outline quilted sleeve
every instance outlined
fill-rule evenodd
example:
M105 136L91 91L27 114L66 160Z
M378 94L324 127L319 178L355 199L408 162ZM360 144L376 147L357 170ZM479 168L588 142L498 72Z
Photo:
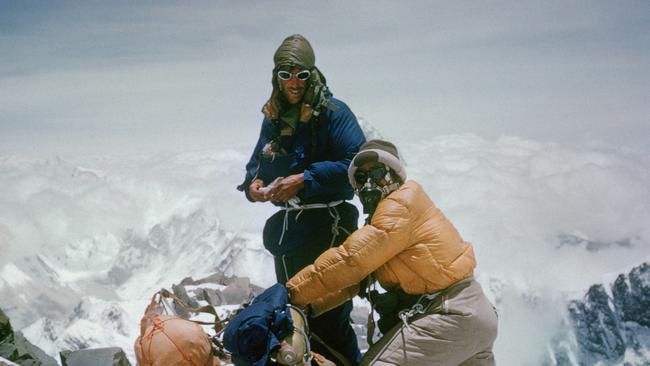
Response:
M324 307L328 306L326 300L331 297L341 302L341 294L348 298L354 297L354 293L350 290L364 278L399 253L410 244L410 214L407 206L389 197L381 202L370 224L363 227L356 231L340 246L331 248L318 257L314 263L304 268L288 281L287 285L290 295L290 301L299 306L305 306L309 304L325 303Z

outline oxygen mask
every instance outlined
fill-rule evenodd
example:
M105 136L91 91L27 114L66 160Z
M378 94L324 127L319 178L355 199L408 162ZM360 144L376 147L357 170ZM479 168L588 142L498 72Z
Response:
M354 176L357 187L357 193L363 206L363 212L371 217L381 200L392 191L390 188L392 181L388 168L382 165L380 166L375 166L365 170L360 169L356 171Z
M361 202L363 206L363 210L364 214L372 215L379 203L383 197L383 193L380 187L369 179L358 191L358 195Z

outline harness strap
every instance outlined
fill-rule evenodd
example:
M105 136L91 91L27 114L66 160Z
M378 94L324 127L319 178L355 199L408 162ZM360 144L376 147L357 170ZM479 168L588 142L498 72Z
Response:
M332 227L332 233L337 233L333 237L329 247L333 246L334 239L338 233L338 224L340 220L340 216L335 208L337 206L346 201L342 200L334 201L328 203L300 204L298 199L293 199L293 198L285 203L285 207L281 207L280 209L285 211L283 222L283 226L282 233L278 242L278 246L282 245L285 232L288 230L289 222L289 212L294 211L299 211L295 218L296 222L304 210L327 208L329 213L334 219ZM332 209L334 209L334 214L332 214Z
M404 333L404 328L406 327L401 327L400 332L402 340L402 348L404 360L404 364L407 365L408 363L408 358L406 350L406 341Z
M398 312L398 316L403 324L400 328L400 331L402 339L402 348L404 359L404 364L408 364L408 358L406 350L406 343L405 330L411 332L410 319L421 314L431 314L435 313L444 314L448 314L449 310L449 305L448 300L467 287L468 287L473 279L473 275L438 292L420 295L416 303L410 308L404 309ZM439 305L432 309L431 308L438 298L441 299Z
M402 310L398 313L398 317L402 320L403 326L400 327L400 331L402 339L402 348L404 360L404 364L407 365L408 363L408 358L406 350L406 338L404 333L406 328L409 332L412 330L409 323L409 319L417 315L426 313L429 308L439 293L437 293L430 295L421 295L417 303L413 305L410 309L406 309ZM423 299L428 301L425 307L421 302ZM446 296L443 295L443 302L446 302ZM430 298L427 296L433 296Z
M370 348L375 344L373 339L376 327L376 323L374 317L375 308L375 304L370 294L370 288L373 287L376 291L376 283L373 277L372 273L368 275L367 279L365 292L367 298L370 303L370 312L367 319L367 342Z
M158 298L157 303L162 306L167 314L171 315L175 312L167 309L168 304L162 298L169 298L173 300L175 305L182 309L184 311L192 313L207 313L215 316L214 322L208 322L189 319L185 319L187 320L200 325L212 325L216 335L212 336L206 333L206 334L214 347L211 347L214 355L218 357L226 357L225 347L219 337L225 330L225 325L235 314L230 314L223 319L219 317L214 307L208 305L198 308L194 308L189 306L174 294L164 288L163 288L153 296L151 306L156 303L156 298Z
M209 322L187 319L192 322L203 325L212 325L217 335L221 333L225 329L224 324L228 319L222 320L219 317L216 311L212 306L208 305L196 308L190 307L174 294L163 288L159 292L161 298L171 298L183 311L195 313L207 313L213 315L215 318L214 322Z
M285 205L285 207L280 207L281 210L292 211L298 210L301 211L309 209L328 208L337 206L346 201L344 200L339 200L326 203L300 204L298 200L290 199Z
M322 345L329 351L337 358L339 362L335 363L338 365L347 366L352 366L352 364L339 352L335 350L328 345L317 335L313 332L311 332L310 337Z

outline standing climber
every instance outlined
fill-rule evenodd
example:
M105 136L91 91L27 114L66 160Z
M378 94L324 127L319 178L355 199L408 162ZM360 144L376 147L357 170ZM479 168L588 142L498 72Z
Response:
M270 202L280 209L266 221L263 233L264 247L274 255L277 282L284 283L326 250L343 242L351 232L357 229L358 211L355 206L345 201L353 198L354 192L347 179L347 171L351 160L365 142L365 137L354 115L345 103L332 97L323 74L315 65L315 55L309 42L302 35L292 35L285 39L275 53L271 96L262 109L264 116L258 141L246 168L246 180L238 187L251 202ZM355 334L350 324L351 301L347 301L315 319L309 319L310 330L353 365L359 364L360 356ZM331 359L337 359L327 348L315 341L313 349Z

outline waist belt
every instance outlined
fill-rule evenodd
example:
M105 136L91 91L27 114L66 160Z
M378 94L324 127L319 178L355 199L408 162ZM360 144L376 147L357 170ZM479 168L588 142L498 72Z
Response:
M297 211L295 210L301 211L309 209L328 208L334 207L339 205L346 201L342 200L339 200L326 203L300 204L300 200L295 197L290 199L285 203L285 207L280 207L281 210L292 211Z
M286 202L284 207L279 208L285 211L282 233L278 243L278 247L282 244L285 233L288 229L289 212L294 211L299 211L294 220L297 221L304 210L327 208L329 214L333 219L331 231L333 235L329 246L332 247L335 240L339 233L339 229L346 230L339 226L340 215L335 207L345 202L344 200L333 201L328 203L321 203L305 204L301 205L299 199L293 198Z

